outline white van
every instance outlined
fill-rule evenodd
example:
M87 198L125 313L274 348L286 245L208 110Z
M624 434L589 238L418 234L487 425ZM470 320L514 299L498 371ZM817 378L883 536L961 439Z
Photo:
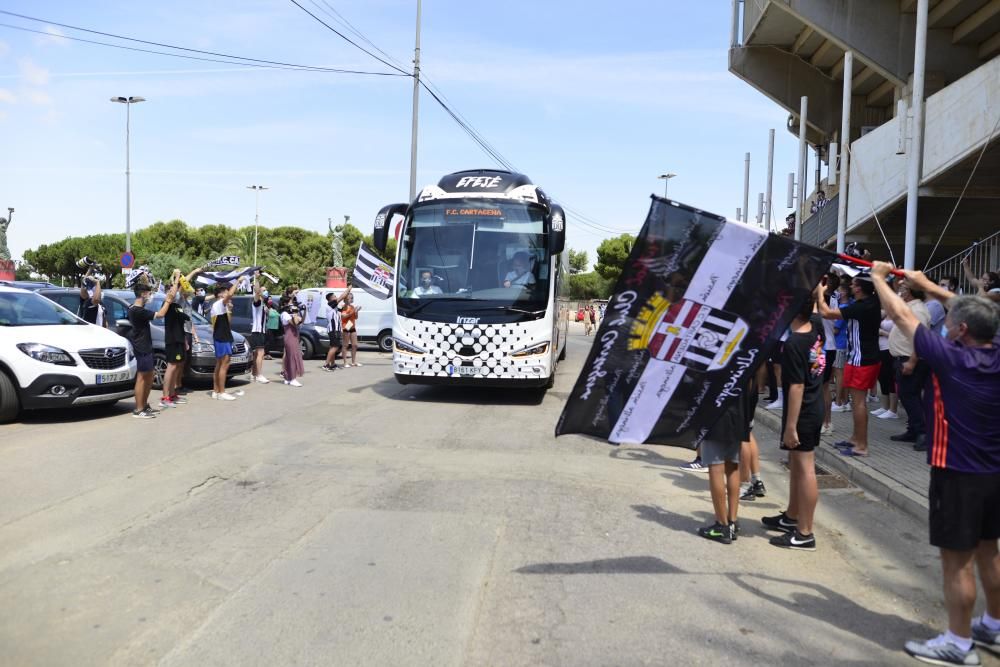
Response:
M360 288L352 289L355 307L360 307L357 323L359 342L376 344L381 351L391 353L393 349L392 327L394 314L392 296L388 299L381 299L372 295ZM300 293L318 293L321 299L325 300L327 294L334 293L339 297L346 288L307 288L300 290Z

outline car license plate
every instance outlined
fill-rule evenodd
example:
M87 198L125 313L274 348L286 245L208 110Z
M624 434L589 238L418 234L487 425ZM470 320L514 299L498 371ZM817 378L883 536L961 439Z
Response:
M96 379L96 384L106 384L126 381L130 379L130 371L120 371L122 372L111 373L97 374Z
M234 363L245 363L249 361L249 354L242 354L240 355L233 356L231 361Z
M463 375L474 376L480 374L480 368L473 366L459 366L455 368L459 375Z

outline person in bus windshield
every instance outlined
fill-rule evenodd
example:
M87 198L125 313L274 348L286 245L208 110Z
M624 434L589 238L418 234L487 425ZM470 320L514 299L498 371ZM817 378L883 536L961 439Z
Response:
M523 251L516 252L512 259L512 270L505 276L502 287L522 286L526 287L534 284L535 280L534 276L529 270L529 260L528 253Z
M442 289L438 286L433 284L433 274L428 269L420 272L420 284L413 290L412 295L415 297L430 295L436 295L443 294Z

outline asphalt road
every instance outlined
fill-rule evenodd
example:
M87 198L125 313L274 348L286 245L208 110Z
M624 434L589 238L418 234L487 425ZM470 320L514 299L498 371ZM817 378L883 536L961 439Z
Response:
M730 547L704 541L693 532L711 517L706 476L677 470L690 451L663 447L615 448L587 438L552 436L555 422L590 343L576 328L555 388L546 394L398 386L386 356L364 353L364 366L328 374L309 361L303 387L248 385L240 401L212 402L203 391L192 395L190 404L148 422L129 418L130 403L95 414L36 414L0 429L0 665L389 665L912 664L899 648L907 638L935 635L943 622L937 557L926 544L926 528L849 488L823 491L818 519L819 550L811 555L771 548L757 521L783 507L787 477L779 465L774 433L761 432L769 496L744 507L744 536Z

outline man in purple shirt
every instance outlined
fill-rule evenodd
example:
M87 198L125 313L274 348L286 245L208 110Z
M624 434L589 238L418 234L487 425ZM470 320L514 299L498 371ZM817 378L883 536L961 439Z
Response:
M920 323L885 281L893 266L877 261L871 273L883 308L914 345L915 353L931 367L932 375L925 390L924 412L928 427L928 457L931 468L929 495L930 543L940 548L949 631L926 642L910 641L904 646L907 653L921 660L938 664L979 665L981 661L972 644L1000 650L1000 554L997 542L1000 537L1000 421L995 414L1000 387L1000 310L988 300L977 296L955 296L917 272L905 271L908 284L943 302L949 310L944 322L948 338L941 337ZM976 597L975 566L986 595L986 610L980 618L971 619Z

